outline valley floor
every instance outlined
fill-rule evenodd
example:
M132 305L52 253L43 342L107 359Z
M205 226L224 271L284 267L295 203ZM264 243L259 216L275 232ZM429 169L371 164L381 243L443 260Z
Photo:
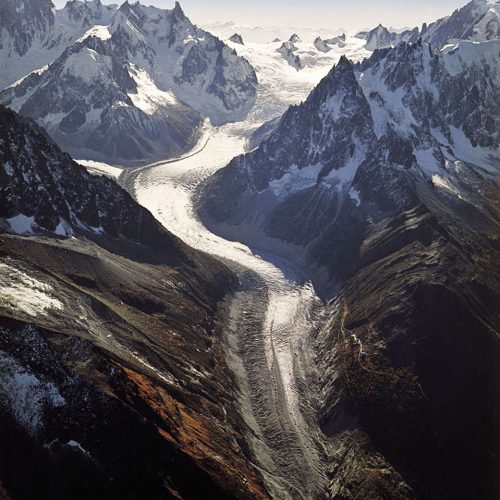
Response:
M289 67L272 48L245 50L245 54L257 68L261 85L256 105L245 121L216 127L206 124L199 143L190 153L179 159L156 163L139 168L123 170L117 180L169 230L193 248L207 252L223 260L239 276L240 288L232 300L226 331L227 359L239 385L241 414L248 429L247 437L271 495L276 498L308 498L323 497L327 488L326 457L320 431L314 416L315 394L309 383L314 376L308 341L314 329L319 327L323 312L322 304L310 283L278 258L242 244L224 239L210 232L197 217L194 200L198 189L213 173L227 165L232 158L245 152L246 138L262 123L283 113L288 105L302 100L341 54L331 55L320 68L300 73ZM117 171L104 164L84 164L92 171L116 177Z
M227 328L228 360L237 378L241 395L241 406L244 419L251 430L253 450L271 489L281 498L286 491L309 497L314 496L313 490L324 487L320 442L310 409L313 404L311 390L303 391L309 377L308 338L320 319L321 303L311 285L274 257L257 252L244 245L221 238L208 231L196 216L193 199L198 186L217 170L225 166L231 158L243 152L245 141L238 129L239 125L229 125L216 129L211 129L202 141L206 141L197 154L178 161L158 164L122 174L120 181L136 198L140 203L151 211L163 225L191 246L221 258L238 274L241 286L231 305L231 314Z

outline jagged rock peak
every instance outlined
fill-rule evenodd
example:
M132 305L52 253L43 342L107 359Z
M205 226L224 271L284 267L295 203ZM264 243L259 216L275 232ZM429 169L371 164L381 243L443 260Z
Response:
M319 50L321 52L328 52L332 49L331 48L322 38L318 36L314 41L313 43L317 50Z
M229 40L235 43L242 45L244 45L243 39L241 35L237 33L234 33L230 38L229 36Z
M300 56L294 53L297 49L293 42L288 41L283 43L276 51L281 54L286 61L298 71L303 68Z

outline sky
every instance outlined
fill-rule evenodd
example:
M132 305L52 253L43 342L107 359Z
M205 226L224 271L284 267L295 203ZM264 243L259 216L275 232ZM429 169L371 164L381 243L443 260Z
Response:
M206 24L231 21L241 25L252 26L306 27L354 30L373 27L380 23L397 28L419 26L424 22L431 22L436 19L447 15L457 8L466 4L468 0L180 0L181 6L188 17L197 24ZM169 9L173 7L175 0L141 0L141 3ZM59 9L67 0L52 0ZM100 0L104 3L121 3L122 0Z

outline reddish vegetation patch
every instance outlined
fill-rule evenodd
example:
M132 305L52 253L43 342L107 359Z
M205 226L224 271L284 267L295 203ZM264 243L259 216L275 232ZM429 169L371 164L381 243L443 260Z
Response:
M157 428L160 435L194 460L200 468L204 470L219 483L224 490L230 492L239 498L268 498L255 473L247 465L243 452L238 443L242 437L230 431L229 426L209 415L217 414L215 404L205 399L201 401L200 407L206 409L206 414L195 412L173 397L162 387L154 384L145 376L130 369L120 366L122 370L134 387L137 396L143 400L158 418Z

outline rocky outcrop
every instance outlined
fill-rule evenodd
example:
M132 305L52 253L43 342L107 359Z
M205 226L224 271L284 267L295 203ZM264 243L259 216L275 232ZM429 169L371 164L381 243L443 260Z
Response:
M294 67L297 71L303 68L302 63L299 55L294 53L297 49L293 42L287 41L289 42L283 42L282 44L276 51L281 54L290 66Z
M376 49L381 49L393 46L394 38L393 34L385 27L380 24L377 27L367 33L366 38L366 43L364 47L368 50L372 51Z
M331 49L331 47L320 37L315 38L315 39L313 43L317 50L319 50L321 52L329 52Z
M228 39L234 43L241 44L239 45L244 45L243 39L242 38L240 34L236 33L235 33Z

